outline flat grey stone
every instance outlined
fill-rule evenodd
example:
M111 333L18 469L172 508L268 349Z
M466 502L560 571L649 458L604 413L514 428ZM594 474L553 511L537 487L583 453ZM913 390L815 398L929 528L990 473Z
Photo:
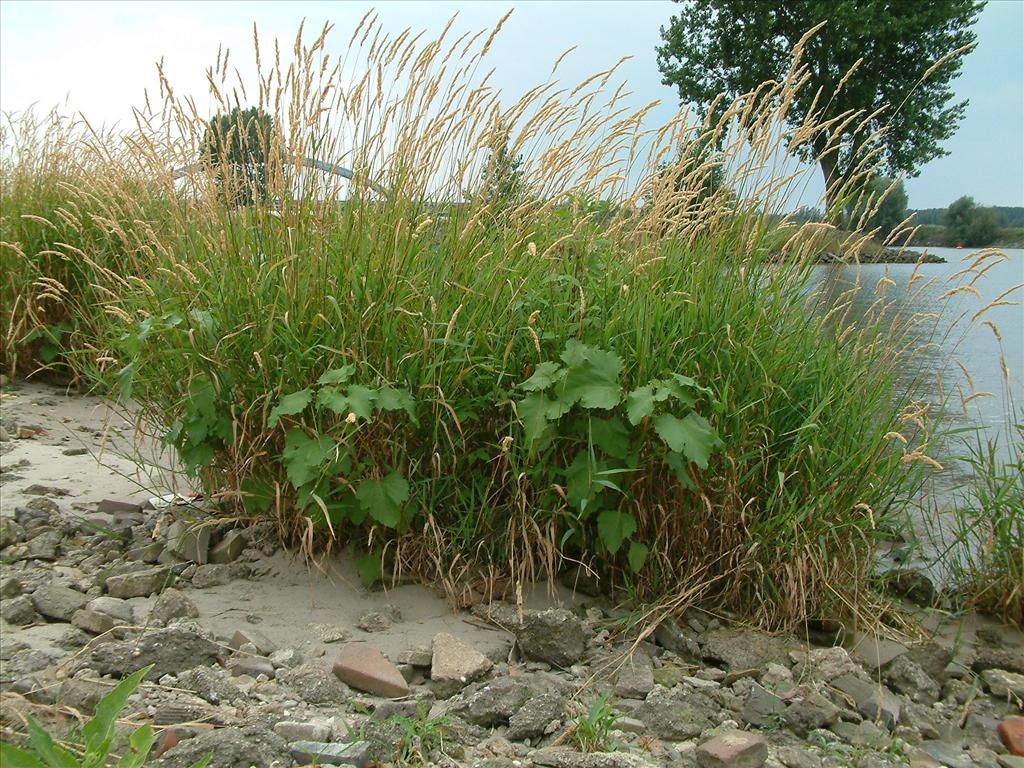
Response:
M301 763L315 762L319 764L336 765L352 765L358 768L366 768L370 762L370 743L366 741L361 741L350 743L332 743L308 741L297 741L289 744L289 751L293 759Z

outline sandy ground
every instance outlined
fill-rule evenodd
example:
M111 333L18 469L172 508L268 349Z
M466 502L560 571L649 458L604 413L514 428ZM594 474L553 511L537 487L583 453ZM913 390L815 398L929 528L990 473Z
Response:
M351 640L367 639L392 658L409 647L428 644L437 632L449 632L472 642L480 651L496 653L511 646L511 635L478 622L465 612L454 612L441 595L418 584L368 592L362 585L351 562L342 555L311 568L298 557L280 552L258 562L259 580L240 580L207 589L188 589L187 594L200 610L199 623L218 635L228 637L243 627L256 628L281 647L297 647L313 657L331 653L340 630ZM39 384L18 383L5 388L0 414L11 439L0 445L0 514L8 516L35 496L25 492L35 484L59 489L67 495L48 494L67 516L102 521L95 508L104 499L140 503L170 490L189 491L181 476L149 464L138 464L139 456L166 462L152 444L133 440L133 424L98 398L67 393L61 389ZM568 590L537 585L523 595L526 607L567 606L575 601ZM363 613L389 605L398 609L403 617L388 630L369 634L356 627ZM19 639L45 649L67 628L67 624L41 624L16 631ZM154 598L133 598L137 620L143 623ZM25 427L44 430L25 439L12 439L19 429L25 434Z

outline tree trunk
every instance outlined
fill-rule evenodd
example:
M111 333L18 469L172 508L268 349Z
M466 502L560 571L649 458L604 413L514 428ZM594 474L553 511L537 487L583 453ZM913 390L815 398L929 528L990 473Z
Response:
M839 215L839 212L834 210L837 200L838 189L836 185L836 165L834 153L818 154L818 162L823 174L825 186L826 218L829 219Z

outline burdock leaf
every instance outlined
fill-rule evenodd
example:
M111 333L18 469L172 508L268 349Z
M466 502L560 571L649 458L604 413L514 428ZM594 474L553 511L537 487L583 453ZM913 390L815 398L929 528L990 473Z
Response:
M533 393L517 404L518 414L524 425L525 438L528 446L543 435L548 425L552 408L552 401L544 393Z
M638 573L641 569L646 561L650 549L644 543L633 541L630 545L627 556L631 568L634 573Z
M532 376L518 386L525 391L533 392L546 389L552 384L564 377L564 373L558 363L550 361L539 363Z
M619 549L624 541L630 537L636 530L636 522L632 514L615 510L606 510L597 515L598 531L603 542L611 554L615 554Z
M276 426L282 416L295 415L302 412L307 407L311 400L312 392L309 388L289 394L280 399L277 406L272 409L268 421L268 425L272 427Z
M400 510L402 505L409 497L409 485L405 478L393 469L383 480L365 479L360 483L356 492L356 496L362 508L376 521L388 527L394 528L398 526L401 518Z
M349 410L358 417L365 420L371 419L373 410L373 406L377 399L378 395L378 391L361 385L353 385L348 388L347 395Z
M707 467L710 456L721 443L716 433L705 418L694 412L681 419L671 414L663 414L655 420L655 429L658 434L673 451L680 453L703 469Z
M355 365L349 364L340 368L329 370L319 377L317 384L321 386L338 384L347 382L355 371Z
M628 394L626 400L626 410L627 416L631 424L635 426L644 418L653 414L655 402L654 395L654 389L652 385L647 385L637 388Z
M286 466L287 474L293 486L298 488L318 478L325 464L336 448L336 443L329 437L322 434L313 439L298 429L292 429L287 434L282 459Z

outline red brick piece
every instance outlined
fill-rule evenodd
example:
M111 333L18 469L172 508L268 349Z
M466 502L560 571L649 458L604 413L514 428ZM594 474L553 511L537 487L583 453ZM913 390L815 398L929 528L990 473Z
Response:
M729 730L700 745L696 753L698 764L703 768L759 768L765 764L768 755L767 747L763 739L755 733L733 730Z
M999 725L997 729L1002 740L1011 754L1017 756L1024 756L1024 717L1020 716L1012 716L1003 720Z
M347 643L342 648L333 666L333 672L341 681L353 687L366 692L387 697L399 697L409 694L409 687L399 670L375 648L365 643Z

